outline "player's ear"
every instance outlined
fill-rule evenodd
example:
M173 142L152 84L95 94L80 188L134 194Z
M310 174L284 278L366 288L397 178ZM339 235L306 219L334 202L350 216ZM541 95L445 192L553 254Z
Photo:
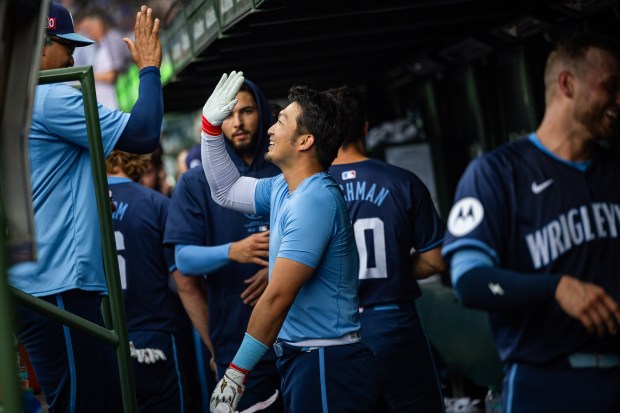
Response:
M557 85L559 92L569 98L572 98L574 94L575 81L575 77L570 71L564 70L566 71L562 71L558 74L557 81Z
M313 146L315 138L312 134L303 134L305 135L300 135L297 141L297 144L300 150L307 150L311 148Z

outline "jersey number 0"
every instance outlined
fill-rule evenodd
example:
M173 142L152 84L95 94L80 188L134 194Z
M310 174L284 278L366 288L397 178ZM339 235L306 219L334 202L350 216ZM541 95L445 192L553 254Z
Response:
M364 218L357 220L354 224L354 231L360 262L359 279L368 279L387 278L387 264L385 246L385 237L384 224L382 220L378 218Z

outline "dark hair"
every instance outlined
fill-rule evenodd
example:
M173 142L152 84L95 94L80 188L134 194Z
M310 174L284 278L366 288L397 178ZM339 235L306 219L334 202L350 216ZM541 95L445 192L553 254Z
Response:
M583 59L589 48L596 48L604 50L612 54L617 58L620 58L620 46L617 40L611 37L602 34L590 33L576 33L563 38L557 42L553 50L553 52L557 53L563 57L576 61Z
M329 89L328 91L342 107L348 119L348 127L344 135L343 148L358 141L362 141L365 137L365 125L367 118L367 110L366 101L363 95L359 90L344 84L342 87Z
M321 166L327 169L336 157L343 140L348 123L341 105L329 93L319 91L303 86L294 86L290 88L288 98L291 103L296 102L301 109L297 119L297 131L296 136L307 133L314 135L317 160Z
M545 97L547 104L551 101L556 89L555 84L558 72L567 68L578 74L588 69L588 65L586 55L590 48L597 48L611 53L615 58L620 60L620 49L617 41L609 37L600 34L584 33L576 33L563 38L557 42L547 58L544 76L545 88L546 88Z
M273 102L269 102L269 108L274 119L277 119L279 115L280 111L282 111L282 106L277 103Z

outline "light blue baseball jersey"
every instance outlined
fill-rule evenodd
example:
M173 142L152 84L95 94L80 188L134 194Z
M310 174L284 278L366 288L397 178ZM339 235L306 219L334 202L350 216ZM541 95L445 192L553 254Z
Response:
M36 87L29 141L29 150L38 259L36 271L30 274L9 274L9 284L35 296L45 296L73 289L96 291L106 291L98 220L82 95L80 91L65 84L49 84ZM128 114L98 105L104 153L109 156L130 118Z
M337 338L359 330L359 316L358 283L359 261L353 231L345 201L340 188L326 171L306 178L291 194L282 175L259 180L255 192L255 202L257 214L264 215L270 214L270 248L269 261L270 277L276 258L287 258L315 268L315 273L302 287L289 311L278 338L285 341L294 342L311 339Z

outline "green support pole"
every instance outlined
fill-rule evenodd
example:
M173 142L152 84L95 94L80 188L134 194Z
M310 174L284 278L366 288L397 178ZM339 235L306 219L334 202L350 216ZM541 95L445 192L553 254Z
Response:
M13 336L13 310L8 289L7 278L8 263L6 245L6 219L3 199L0 199L0 314L0 385L4 394L3 399L0 403L0 412L23 412L23 406L21 397L22 391L19 384L17 376L16 355L16 349ZM4 191L0 191L2 196Z
M430 80L426 80L423 85L424 99L424 103L428 113L428 127L432 137L430 140L432 150L434 170L437 183L437 195L438 199L440 216L446 221L450 211L451 204L451 200L447 192L446 174L444 164L444 156L439 155L445 143L440 125L434 83Z
M126 325L124 305L123 305L117 254L110 205L110 201L105 164L105 158L102 143L92 66L80 78L84 99L92 166L103 251L103 258L107 284L110 294L108 298L113 327L118 335L120 342L116 349L124 407L126 413L137 412L137 404L129 351L129 340Z

